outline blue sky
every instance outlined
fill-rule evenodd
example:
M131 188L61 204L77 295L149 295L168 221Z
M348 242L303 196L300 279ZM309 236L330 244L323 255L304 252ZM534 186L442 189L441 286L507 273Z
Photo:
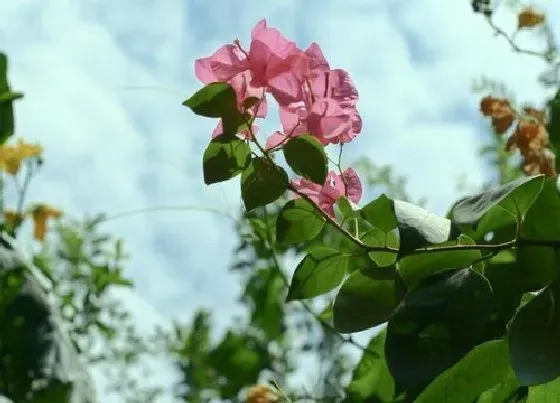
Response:
M533 57L512 54L505 40L494 38L481 17L472 14L468 0L368 0L284 0L280 1L130 0L109 1L78 0L3 0L0 4L0 49L10 56L12 85L27 96L16 106L17 134L28 140L40 142L46 148L44 171L34 181L28 201L48 201L73 215L103 211L110 214L163 205L209 206L238 213L240 197L236 180L226 185L204 186L200 160L215 122L195 116L179 104L200 86L193 74L194 59L209 55L221 45L237 38L247 45L253 25L263 17L303 48L313 41L319 43L332 67L347 69L360 91L359 110L365 123L361 136L345 151L347 164L365 154L378 164L392 163L399 174L409 177L409 190L414 197L428 197L428 207L441 214L456 197L455 184L461 174L468 174L468 183L475 187L485 179L485 166L477 157L477 148L488 138L486 122L477 113L479 96L471 92L472 79L484 75L503 78L522 101L541 101L546 92L535 84L544 64ZM158 212L124 218L107 223L105 228L123 239L131 256L127 272L136 282L136 291L122 297L137 315L139 325L146 328L174 317L188 320L195 309L205 306L213 311L217 322L225 326L239 310L235 302L239 292L238 280L226 271L235 235L227 219L198 212ZM515 15L504 11L496 19L508 32L515 28ZM553 20L560 23L560 7L551 1L540 1ZM154 381L169 383L170 370L163 367ZM272 113L265 128L269 132L279 124ZM126 87L159 87L170 91L131 90ZM535 44L534 36L523 34L520 44Z

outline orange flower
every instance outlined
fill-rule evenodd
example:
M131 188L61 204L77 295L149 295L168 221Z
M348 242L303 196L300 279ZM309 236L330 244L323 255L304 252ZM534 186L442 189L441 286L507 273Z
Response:
M549 142L549 134L544 124L531 121L527 119L521 119L518 124L516 130L507 141L506 149L509 151L519 148L522 154L525 155L529 154L531 150L539 150L547 146Z
M492 118L492 124L497 134L503 134L510 128L514 120L514 112L508 99L502 98L496 98L489 96L485 96L480 103L480 110L484 116L488 116Z
M543 124L547 124L547 120L546 111L544 110L539 110L535 108L528 106L523 107L523 111L525 115L534 119L538 122Z
M549 177L553 177L557 175L555 164L556 156L550 149L546 148L541 149L530 153L524 156L521 166L522 169L526 175L531 175L544 174Z
M545 15L536 11L535 9L529 7L522 10L518 15L518 28L530 28L534 27L543 23L545 19Z
M248 389L247 394L246 403L273 403L278 401L278 397L274 391L270 388L266 386L261 385L257 385Z
M43 241L46 233L46 228L48 219L53 218L57 218L61 217L62 213L61 211L49 206L45 204L41 204L36 206L32 210L32 215L34 223L34 237L36 240Z
M6 209L4 212L4 219L6 226L7 224L8 229L13 230L17 225L23 221L24 217L23 215L19 214L15 211L14 210Z
M40 157L44 149L39 145L35 144L25 143L22 139L18 139L17 143L14 145L5 144L0 146L0 170L12 175L16 175L20 168L22 161L28 158L35 157Z

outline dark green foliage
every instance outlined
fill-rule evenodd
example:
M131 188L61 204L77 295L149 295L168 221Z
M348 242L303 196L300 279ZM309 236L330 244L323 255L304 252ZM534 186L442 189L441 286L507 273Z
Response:
M239 139L233 135L221 135L212 140L206 149L203 158L203 165L204 183L211 184L228 180L236 176L246 168L250 161L250 149L247 143Z
M243 170L241 178L241 193L245 206L248 211L252 210L258 207L267 205L275 201L284 194L288 186L288 178L286 173L282 168L272 164L267 158L262 157L252 158L250 164Z
M70 401L78 403L92 403L96 401L95 393L88 373L76 350L57 310L49 301L45 281L37 269L25 263L16 250L2 246L0 250L0 286L2 290L0 305L0 394L18 402L29 401Z
M328 170L328 162L326 154L322 145L317 139L309 135L301 135L290 140L284 145L283 150L286 161L295 173L318 184L323 185L326 179Z
M23 94L19 92L13 92L10 88L8 78L8 59L6 54L0 52L0 145L5 143L7 139L11 137L14 133L15 128L14 117L13 101L23 98Z

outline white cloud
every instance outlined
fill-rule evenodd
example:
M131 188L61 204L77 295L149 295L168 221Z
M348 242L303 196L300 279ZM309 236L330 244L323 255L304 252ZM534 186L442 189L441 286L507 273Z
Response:
M219 45L239 37L247 45L252 26L263 17L303 47L316 40L333 66L348 69L362 95L359 108L365 122L362 136L348 148L347 163L366 153L376 162L394 164L398 173L409 176L410 189L415 197L426 196L430 200L429 207L442 214L455 197L454 188L457 176L467 171L471 183L479 184L488 173L477 156L477 149L488 137L483 119L478 116L478 96L470 92L471 80L482 73L505 80L521 100L540 100L545 92L534 84L543 64L532 57L514 54L502 38L494 38L480 15L473 15L467 2L443 2L434 0L385 2L325 1L321 5L298 2L218 2L215 7L202 0L183 2L177 0L104 2L70 0L1 2L0 8L0 47L10 55L12 85L27 95L16 107L18 135L43 143L46 149L45 169L32 185L31 201L47 201L74 215L102 211L113 213L160 205L208 205L235 211L239 198L236 182L223 186L206 187L202 182L201 157L215 122L195 117L179 103L199 86L191 70L195 59L212 53ZM131 216L107 223L107 229L124 238L132 257L128 272L137 281L137 293L125 299L145 322L147 311L154 323L178 315L186 320L199 305L214 309L218 323L227 324L234 311L239 285L226 269L235 239L229 221L210 214L172 211ZM183 96L163 91L123 89L129 86L152 86L179 91ZM560 19L559 6L546 3L554 22ZM513 14L499 14L498 22L514 21ZM265 133L277 125L274 115L264 127ZM532 44L531 34L523 42Z

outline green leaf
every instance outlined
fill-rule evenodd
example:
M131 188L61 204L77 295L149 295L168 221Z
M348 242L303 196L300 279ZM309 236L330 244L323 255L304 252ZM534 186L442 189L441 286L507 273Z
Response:
M489 305L492 319L489 331L494 335L501 338L505 333L507 324L515 313L521 301L522 295L522 282L518 267L515 261L505 262L501 262L498 260L485 261L485 266L483 272L484 277L488 280L492 289L492 301Z
M319 319L320 319L327 322L332 323L333 315L333 310L332 303L329 303L319 315Z
M197 115L206 117L219 118L232 113L232 111L237 111L237 105L236 94L231 85L223 82L215 82L207 85L181 104L188 107Z
M242 172L241 181L241 193L247 212L257 207L266 205L275 201L287 191L288 181L288 177L285 171L280 167L273 164L264 157L258 157L252 159L248 167Z
M474 228L469 225L461 225L465 235L469 236L477 243L489 243L484 239L490 232L493 236L492 243L500 243L502 238L504 242L514 238L517 230L516 217L499 205L496 205L487 212L484 215L476 224Z
M518 266L517 272L521 282L524 291L536 291L542 289L558 277L558 269L560 261L558 254L558 249L542 246L532 246L519 246L516 251L517 264Z
M455 365L438 376L420 395L414 403L471 403L485 391L504 380L513 373L509 361L507 345L504 341L494 340L482 344L474 348Z
M556 155L556 170L560 171L560 106L560 90L558 90L555 95L548 103L550 113L550 117L549 122L547 129L551 145Z
M0 93L0 104L8 103L23 98L23 93L19 92L13 92L8 90L4 92Z
M32 402L36 403L69 402L73 401L72 396L72 384L69 382L53 381L48 386L33 393L33 397ZM82 396L83 401L84 403L88 402L91 396Z
M394 402L393 398L395 391L395 385L384 358L384 347L386 334L385 330L383 330L373 337L367 347L367 350L363 352L360 360L353 372L351 381L346 390L347 397L346 402Z
M399 238L397 229L398 223L395 211L394 201L383 194L382 195L359 210L360 214L363 219L374 227L363 235L361 239L367 246L392 248L398 251L399 247ZM395 263L397 256L397 252L373 251L369 253L370 258L380 266L389 266Z
M290 285L286 301L296 300L310 298L323 294L335 288L341 283L348 268L348 257L340 254L340 252L334 249L326 247L319 247L310 252L297 266Z
M560 241L560 213L560 195L557 184L557 176L547 180L539 196L527 213L521 226L520 233L522 238L547 240L552 241ZM557 134L560 136L560 132Z
M497 205L509 212L515 217L519 215L524 215L536 199L543 187L545 178L544 175L529 177L523 177L511 182L481 193L461 199L453 207L451 211L452 220L457 223L475 225L492 208Z
M373 228L366 232L360 239L364 244L371 247L390 248L398 251L399 247L398 231L393 230L387 233L377 228ZM382 267L391 266L395 264L399 252L387 251L372 251L367 254L378 266Z
M6 54L0 52L0 96L2 100L0 103L0 145L5 143L7 139L13 135L15 131L13 101L22 97L21 93L11 92L8 81L8 59Z
M203 157L203 171L205 184L212 184L228 180L236 176L243 171L250 161L250 147L246 142L234 136L222 135L213 139L205 150Z
M556 378L556 379L550 382L529 388L528 397L525 403L556 403L560 402L560 378Z
M291 139L284 145L283 150L284 156L289 166L293 169L295 173L318 184L323 185L327 177L328 165L327 157L325 153L323 145L315 138L309 135L304 134Z
M384 193L375 200L364 206L360 211L362 218L370 223L375 227L384 232L389 232L398 227L397 218L395 214L395 208L393 200L388 198Z
M378 279L368 276L364 270L356 270L345 280L336 297L333 308L333 323L335 328L342 333L351 333L365 330L383 323L387 321L399 302L394 270L394 268L392 278ZM390 269L386 267L386 269L390 274Z
M0 93L4 93L4 92L9 90L8 75L8 59L6 54L2 52L0 52Z
M386 350L386 358L392 374L398 384L405 388L416 388L425 386L441 373L451 367L476 345L484 341L486 326L490 318L491 288L486 279L471 269L464 270L437 273L425 279L406 295L389 320L387 331Z
M521 398L525 388L520 387L514 372L511 370L509 375L502 379L502 381L490 389L481 394L476 403L511 403L524 402Z
M560 323L560 281L556 280L521 308L515 316L510 326L508 334L509 349L512 365L521 384L525 386L530 386L551 381L560 376Z
M260 100L260 98L256 97L248 97L243 101L243 105L244 109L248 109L256 105Z
M446 218L440 217L429 211L410 203L398 200L394 200L395 213L398 223L400 250L400 254L406 254L416 249L456 239L461 233L458 227Z
M340 214L341 221L343 222L355 217L355 216L359 215L359 212L355 212L352 207L349 201L346 197L340 197L335 203L335 214L337 213L337 209Z
M301 198L300 199L292 200L286 203L277 216L276 229L276 236L279 243L286 244L293 244L314 239L321 231L324 225L325 220L315 207L305 200Z
M401 276L408 287L411 287L423 278L441 271L452 269L460 269L468 267L476 260L481 258L481 254L479 250L453 250L414 254L405 256L399 260L398 271ZM461 235L458 239L440 244L434 245L435 249L440 246L471 245L475 244L473 240L463 235Z

